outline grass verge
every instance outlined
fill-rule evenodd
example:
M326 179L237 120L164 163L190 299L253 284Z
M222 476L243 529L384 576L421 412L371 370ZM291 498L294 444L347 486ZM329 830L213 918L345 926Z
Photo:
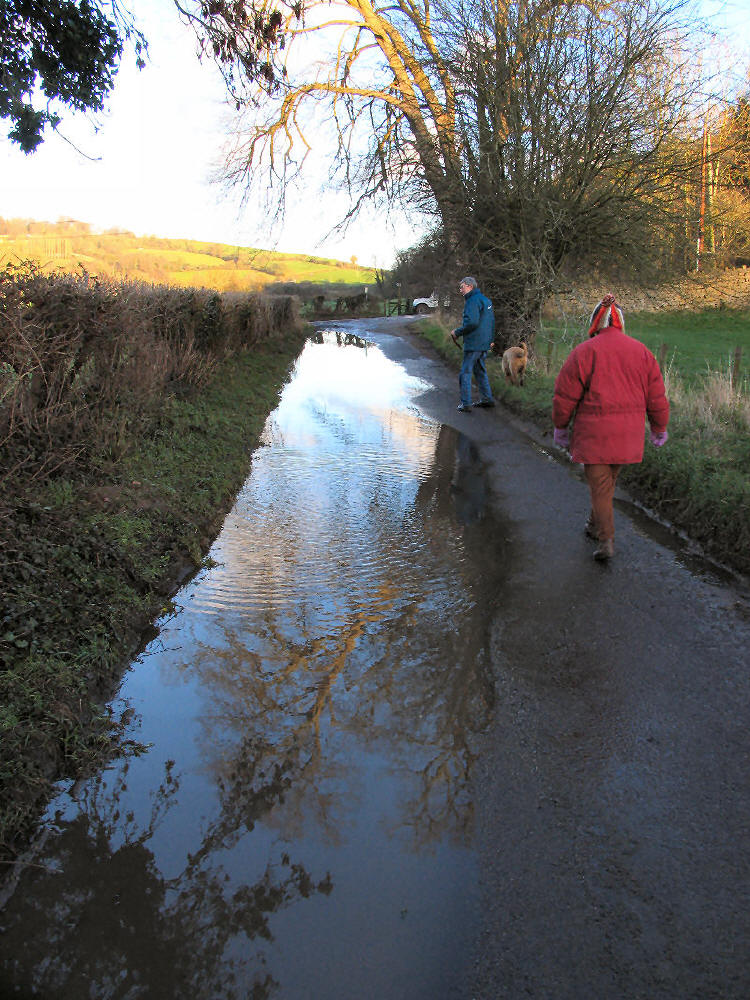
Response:
M667 446L657 450L647 444L642 464L625 466L620 481L638 501L699 543L709 555L742 574L750 574L750 401L747 391L732 385L728 374L711 370L698 384L694 375L702 366L694 361L690 364L689 379L684 382L676 372L666 371L665 379L672 409ZM529 369L523 388L507 384L503 377L499 358L491 356L486 363L494 394L512 411L551 433L551 413L554 379L564 357L549 359L540 341L538 362ZM419 331L456 370L460 367L461 356L446 331L434 318L421 324ZM628 316L628 332L637 337L638 323ZM664 342L651 320L652 342ZM699 331L701 325L691 316L691 332ZM700 342L695 332L693 354ZM672 316L667 320L677 329L678 325Z
M706 379L718 374L728 378L733 375L737 386L743 386L746 394L750 388L750 309L711 308L700 311L663 311L656 313L628 313L626 317L627 332L647 345L660 361L665 372L679 373L680 380L689 388L698 389ZM545 370L558 370L571 349L581 338L582 324L576 327L546 322L536 341L538 356Z
M102 707L114 692L122 670L137 649L150 622L169 608L170 598L184 577L197 568L245 479L267 415L273 409L305 336L297 331L264 342L221 363L208 385L184 398L170 394L150 417L138 445L117 463L96 467L17 495L4 526L0 566L4 595L0 673L0 860L6 867L29 837L55 780L89 773L114 752L138 752L138 747L123 743L123 726Z

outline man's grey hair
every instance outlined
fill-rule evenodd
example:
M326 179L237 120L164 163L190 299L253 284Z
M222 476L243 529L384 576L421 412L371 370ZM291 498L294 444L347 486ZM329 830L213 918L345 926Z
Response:
M460 284L465 284L473 288L479 287L475 278L471 276L466 277L462 278Z

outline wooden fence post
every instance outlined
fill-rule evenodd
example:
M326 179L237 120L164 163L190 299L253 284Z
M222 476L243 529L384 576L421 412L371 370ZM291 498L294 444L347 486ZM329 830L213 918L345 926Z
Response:
M549 374L551 367L553 351L554 351L554 333L551 331L547 341L546 356L546 363L547 373Z
M741 346L737 346L734 351L733 360L730 376L730 384L732 391L738 390L741 383L741 368L742 350Z
M668 349L668 345L666 343L662 343L659 348L659 357L658 355L659 366L663 374Z

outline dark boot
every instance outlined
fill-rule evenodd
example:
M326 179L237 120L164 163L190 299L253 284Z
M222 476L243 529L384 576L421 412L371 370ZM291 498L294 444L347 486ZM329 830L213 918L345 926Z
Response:
M614 552L613 539L605 539L600 541L598 546L593 554L593 558L598 561L607 561L613 557Z

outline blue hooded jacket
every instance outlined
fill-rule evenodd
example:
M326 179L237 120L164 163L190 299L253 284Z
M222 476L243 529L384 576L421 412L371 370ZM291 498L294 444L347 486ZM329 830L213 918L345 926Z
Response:
M491 300L482 294L476 286L465 297L462 325L456 332L457 337L463 337L463 350L468 351L488 351L494 338L495 326L494 312Z

